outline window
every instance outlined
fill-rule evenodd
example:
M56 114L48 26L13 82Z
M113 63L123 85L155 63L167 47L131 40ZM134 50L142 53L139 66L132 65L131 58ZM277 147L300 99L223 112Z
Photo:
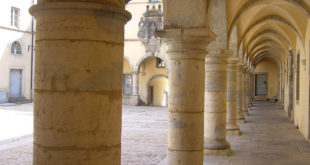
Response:
M19 8L11 7L11 26L18 28L19 28L19 23L20 9Z
M161 58L156 58L156 67L159 68L165 68L166 64L165 64L164 60L160 59Z
M159 2L159 0L149 0L149 2Z
M14 42L13 43L11 47L11 54L14 55L22 55L22 50L20 44L16 41Z
M300 85L300 52L298 51L296 59L296 100L299 101Z
M127 94L128 95L132 94L132 75L130 74L124 74L123 77L123 94Z

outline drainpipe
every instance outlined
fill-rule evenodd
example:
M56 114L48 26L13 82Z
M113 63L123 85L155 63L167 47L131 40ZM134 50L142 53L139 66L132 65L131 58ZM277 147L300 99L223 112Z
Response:
M35 35L34 37L35 34L34 29L34 18L32 15L31 22L31 35L32 33L31 42L31 74L30 83L31 81L30 86L30 100L33 101L33 77L34 65L33 67L34 63L34 45L35 43L34 39ZM32 7L34 4L34 0L32 0Z

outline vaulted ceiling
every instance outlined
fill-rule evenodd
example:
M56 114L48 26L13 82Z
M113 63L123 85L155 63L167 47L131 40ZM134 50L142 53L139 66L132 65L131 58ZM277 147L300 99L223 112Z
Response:
M268 59L280 64L286 60L290 50L296 52L297 47L296 46L298 42L302 45L301 51L305 51L304 46L307 30L308 19L310 16L310 0L226 0L227 12L228 38L228 42L236 40L238 47L234 49L242 55L246 54L246 60L251 61L252 65L257 65L262 60Z

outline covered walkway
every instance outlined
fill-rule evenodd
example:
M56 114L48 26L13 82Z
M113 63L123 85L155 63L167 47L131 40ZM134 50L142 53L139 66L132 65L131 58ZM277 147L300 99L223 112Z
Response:
M267 102L256 102L246 118L246 124L239 124L242 132L242 136L229 136L227 137L233 151L233 156L229 157L223 156L206 156L204 162L208 165L281 165L310 165L310 145L290 121L283 110L282 106Z

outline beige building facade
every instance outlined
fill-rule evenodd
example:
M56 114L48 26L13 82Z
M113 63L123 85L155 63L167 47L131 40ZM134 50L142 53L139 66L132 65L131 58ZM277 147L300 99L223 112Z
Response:
M32 72L34 49L33 51L34 35L34 29L32 17L27 10L34 4L34 1L30 0L25 1L21 0L12 0L12 1L1 2L0 13L1 13L0 22L0 34L1 38L0 45L0 103L4 103L8 101L15 101L21 99L32 100Z

